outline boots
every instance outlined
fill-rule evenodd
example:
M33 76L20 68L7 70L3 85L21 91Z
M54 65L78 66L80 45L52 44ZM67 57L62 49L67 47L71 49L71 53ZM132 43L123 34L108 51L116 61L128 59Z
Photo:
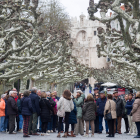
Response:
M71 137L71 136L67 131L67 136Z
M71 133L71 137L76 137L73 132L72 130Z

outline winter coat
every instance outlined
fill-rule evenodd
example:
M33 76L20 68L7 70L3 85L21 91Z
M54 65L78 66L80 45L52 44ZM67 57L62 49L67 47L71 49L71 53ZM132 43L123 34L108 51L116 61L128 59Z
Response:
M108 99L105 105L104 114L104 118L106 114L111 112L112 118L112 119L116 119L117 118L116 109L116 103L112 100ZM105 119L106 119L106 118L105 117Z
M21 114L24 115L31 116L33 112L32 104L31 99L30 97L23 97L21 100Z
M129 114L131 113L134 101L135 100L128 100L126 103L125 107L127 110L127 115L131 115Z
M84 103L85 95L83 93L79 98L75 99L74 98L75 105L76 103L77 114L77 118L80 119L82 118L82 108Z
M51 122L51 115L50 111L53 111L53 108L49 102L50 101L45 98L41 98L40 103L39 101L40 111L41 109L40 115L42 124L44 122Z
M31 99L33 111L33 113L38 113L36 114L40 115L40 111L39 102L40 99L36 93L32 92L31 93L29 96Z
M86 101L84 104L82 111L83 111L83 119L86 121L91 121L96 119L96 115L97 107L95 102L93 101Z
M73 102L74 104L74 108L71 112L69 116L69 124L76 124L77 122L76 114L77 114L76 104Z
M98 98L96 102L97 108L97 114L100 115L104 115L104 109L107 99L105 96L103 99L99 98L99 100Z
M5 116L5 109L6 105L4 100L1 98L0 103L0 117Z
M18 115L21 115L21 99L18 99L17 102L18 111Z
M50 97L51 98L46 98L48 99L50 104L51 104L52 108L56 106L56 102ZM50 113L50 115L53 115L54 114L51 110Z
M125 108L123 118L128 118L127 115L127 109ZM123 100L124 108L125 106L127 101L125 99Z
M8 117L7 112L7 99L5 99L5 116Z
M57 108L58 110L62 110L64 107L65 111L66 112L70 112L74 109L74 105L72 100L67 100L66 98L62 97L61 97L57 104Z
M8 99L7 104L7 114L10 115L16 115L18 112L17 104L14 98L15 97L10 96Z
M135 122L140 122L140 98L138 98L134 101L133 106L133 108L131 112L132 114L132 121Z
M54 107L54 108L57 112L57 104L56 100L58 100L56 98L52 98L53 100L56 104Z
M123 102L123 100L118 97L117 99L115 98L113 98L114 102L115 100L116 106L117 117L121 117L125 114L125 110Z

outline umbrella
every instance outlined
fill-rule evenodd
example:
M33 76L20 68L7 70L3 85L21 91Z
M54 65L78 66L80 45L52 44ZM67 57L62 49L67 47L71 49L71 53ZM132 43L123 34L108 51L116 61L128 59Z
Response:
M104 86L111 87L116 86L118 84L108 82L103 84L100 86Z

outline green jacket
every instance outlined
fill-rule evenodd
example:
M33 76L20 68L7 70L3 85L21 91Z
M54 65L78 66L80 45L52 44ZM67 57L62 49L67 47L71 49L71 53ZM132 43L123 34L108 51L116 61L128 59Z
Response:
M76 105L77 113L77 118L80 118L78 119L82 118L82 108L84 103L85 95L83 93L79 98L75 99L74 100L74 101Z
M125 112L123 118L127 118L127 109L125 108ZM124 107L125 107L126 103L125 98L123 101Z

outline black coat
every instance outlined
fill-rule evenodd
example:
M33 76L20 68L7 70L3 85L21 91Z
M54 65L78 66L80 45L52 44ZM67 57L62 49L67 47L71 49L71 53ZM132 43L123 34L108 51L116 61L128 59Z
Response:
M31 116L33 112L32 104L31 99L32 98L27 97L23 97L21 100L21 114L24 115Z
M96 103L93 102L95 101L87 101L84 103L83 110L83 119L86 121L91 121L96 119L96 114L97 108Z
M117 117L121 117L125 114L125 110L123 100L118 97L117 99L115 98L112 99L115 101L116 105L116 109Z
M53 109L50 103L48 102L50 101L45 98L41 98L40 102L39 103L41 111L40 115L41 119L41 122L51 122L51 115L50 111L54 112L53 111Z
M56 103L51 97L49 100L48 98L50 105L53 107L51 108L55 107ZM50 110L50 115L53 115L55 113L51 111Z
M40 113L39 100L40 99L36 93L32 92L31 93L29 96L31 99L33 111L33 113L37 113L39 117Z
M76 119L77 112L76 105L73 101L74 105L74 108L71 112L69 116L69 124L76 124L77 122L77 117Z
M10 115L16 115L18 113L18 109L17 104L14 98L15 97L10 96L8 99L7 104L7 114Z

